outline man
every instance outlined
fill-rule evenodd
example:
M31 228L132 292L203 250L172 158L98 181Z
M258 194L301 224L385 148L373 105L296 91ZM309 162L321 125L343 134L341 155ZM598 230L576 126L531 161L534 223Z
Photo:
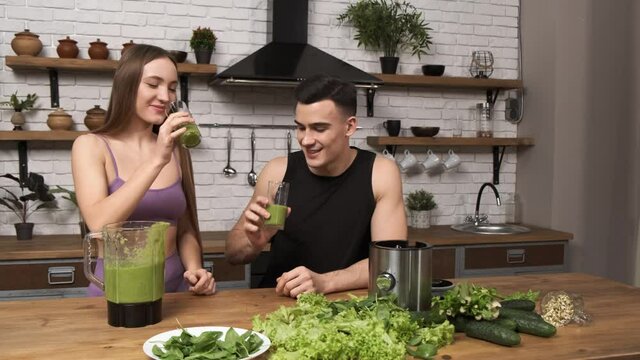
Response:
M328 293L368 287L368 254L370 241L407 239L407 230L400 173L395 163L385 157L349 146L349 140L356 130L356 90L353 85L321 74L304 81L294 90L297 102L295 113L296 136L302 150L270 161L261 172L253 195L247 207L230 233L226 243L226 257L232 263L248 263L257 257L267 243L271 241L271 259L261 287L276 287L276 294L295 297L304 292ZM267 188L269 181L286 181L290 183L288 207L289 211L284 230L277 231L262 225L270 215L265 208L268 203Z

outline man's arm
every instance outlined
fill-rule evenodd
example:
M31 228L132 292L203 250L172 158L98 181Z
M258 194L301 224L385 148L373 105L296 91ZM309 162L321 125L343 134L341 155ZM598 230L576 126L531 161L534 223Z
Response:
M287 157L281 157L272 160L267 164L258 177L253 196L237 222L231 230L226 241L225 252L225 256L231 264L242 264L251 262L256 258L270 240L278 230L263 227L264 220L270 215L265 208L268 202L267 195L268 181L282 181L287 165Z
M371 227L372 241L391 240L407 240L407 229L406 216L403 197L401 176L398 167L393 161L381 156L377 156L374 165L372 179L372 183L375 199L376 197L376 205L371 222Z

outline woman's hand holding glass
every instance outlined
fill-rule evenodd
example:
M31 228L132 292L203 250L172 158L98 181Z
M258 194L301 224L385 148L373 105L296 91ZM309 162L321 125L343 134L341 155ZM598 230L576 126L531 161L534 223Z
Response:
M180 129L184 128L187 129L180 134L180 142L184 147L188 148L192 148L200 144L201 140L201 135L199 130L186 103L180 99L175 101L171 102L167 108L167 116L169 117L173 114L177 114L184 116L188 116L191 121L183 123L179 125Z

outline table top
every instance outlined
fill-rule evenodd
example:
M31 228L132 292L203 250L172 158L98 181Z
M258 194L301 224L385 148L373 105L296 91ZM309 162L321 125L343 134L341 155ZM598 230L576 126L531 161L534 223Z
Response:
M273 311L282 305L294 306L294 299L276 296L273 289L244 289L240 290L224 290L212 296L196 296L186 293L164 295L163 303L163 319L160 323L141 328L126 329L109 327L106 317L106 301L102 298L78 298L0 302L0 325L3 334L0 338L1 357L9 359L88 359L145 359L141 346L149 338L159 333L177 328L176 318L184 327L201 326L231 326L250 329L252 316ZM552 290L565 290L583 295L587 312L593 316L593 322L587 326L570 325L559 329L553 338L543 338L522 334L521 346L509 348L466 337L456 332L454 344L441 348L436 359L568 359L640 359L640 314L637 310L637 304L640 299L640 289L607 279L578 273L562 273L457 279L453 282L465 281L488 287L494 287L502 294L516 291L539 290L543 293ZM348 293L330 294L331 299L346 297ZM348 292L359 296L366 294L366 290Z

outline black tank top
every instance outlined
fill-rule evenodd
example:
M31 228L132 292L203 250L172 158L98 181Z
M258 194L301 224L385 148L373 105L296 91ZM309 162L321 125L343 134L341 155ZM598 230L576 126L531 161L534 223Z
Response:
M371 178L376 154L355 148L358 152L353 162L345 172L335 177L318 176L312 173L307 166L303 152L299 151L290 154L284 180L291 183L288 199L291 214L286 220L284 230L278 231L271 241L271 253L269 265L260 287L274 287L277 279L281 274L298 266L305 266L316 273L324 273L348 267L360 260L367 258L371 239L370 225L375 206Z

